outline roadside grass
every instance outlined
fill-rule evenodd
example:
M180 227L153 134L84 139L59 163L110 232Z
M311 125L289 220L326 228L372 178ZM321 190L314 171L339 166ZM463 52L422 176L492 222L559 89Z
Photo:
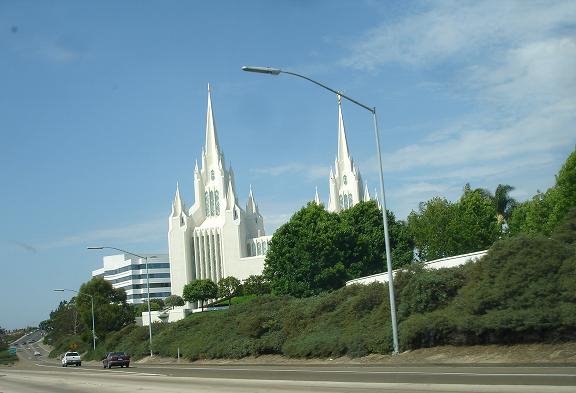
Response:
M18 361L18 357L14 355L11 355L8 350L3 350L1 351L0 352L0 365L10 365Z

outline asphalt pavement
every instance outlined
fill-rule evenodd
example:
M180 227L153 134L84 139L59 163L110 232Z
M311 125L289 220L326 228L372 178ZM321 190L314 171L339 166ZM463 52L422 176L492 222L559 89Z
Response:
M34 346L21 348L18 353L21 360L17 366L0 368L0 393L59 392L132 392L225 392L393 392L576 392L576 367L546 366L510 366L506 365L476 366L388 366L328 365L324 366L260 365L132 364L130 368L103 369L99 362L84 362L82 367L61 368L58 359L48 359L45 352L40 356L33 356Z

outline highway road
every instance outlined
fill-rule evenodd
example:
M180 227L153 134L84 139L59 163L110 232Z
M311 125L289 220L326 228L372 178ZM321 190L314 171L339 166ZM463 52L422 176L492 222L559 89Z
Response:
M56 360L40 356L34 357L26 347L18 353L22 361L15 367L0 367L0 393L29 393L44 392L48 393L87 392L160 392L165 393L188 392L234 392L241 393L272 392L312 392L317 393L332 392L540 392L576 392L576 367L446 366L351 366L237 365L215 366L186 364L148 365L136 364L127 369L120 368L107 370L96 364L62 368Z

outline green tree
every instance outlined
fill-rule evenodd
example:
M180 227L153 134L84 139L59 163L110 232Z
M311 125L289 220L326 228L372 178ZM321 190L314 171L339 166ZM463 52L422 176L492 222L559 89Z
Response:
M500 228L496 207L491 196L479 190L464 192L456 206L456 215L453 219L454 223L456 242L456 253L459 254L477 251L489 248L499 238L500 232Z
M182 306L186 303L185 302L183 298L177 295L169 295L164 301L164 302L167 307L171 307L172 309L177 306Z
M514 190L514 187L506 184L499 184L496 188L493 198L497 214L498 223L501 225L508 222L511 216L513 210L517 204L516 200L514 198L510 197L509 193Z
M280 227L273 236L265 261L264 276L270 283L273 293L280 294L288 294L299 297L311 296L324 290L341 287L345 282L347 278L345 254L339 249L339 244L350 244L351 240L346 238L339 224L339 218L337 214L327 212L323 206L314 203L310 203L294 214L289 222Z
M386 271L384 234L381 210L375 201L359 202L353 207L342 211L339 215L341 223L342 239L349 243L342 243L338 245L344 256L346 270L350 279ZM404 222L397 220L392 212L387 211L387 217L391 251L391 257L394 269L412 263L414 245Z
M86 325L81 317L79 317L79 311L76 304L76 297L74 297L69 301L61 301L56 309L50 312L49 319L41 322L39 326L43 330L47 332L46 339L49 343L55 342L67 335L81 334L88 330L87 327L92 325Z
M384 233L381 212L375 201L359 202L354 206L339 213L331 213L326 211L323 206L311 203L293 215L290 221L277 230L270 244L265 263L264 275L270 282L272 291L277 294L288 294L299 297L314 295L326 290L340 288L347 280L380 272L386 270ZM404 222L396 220L392 213L388 211L389 232L393 266L398 267L410 263L413 259L413 242Z
M557 174L555 185L549 189L544 193L538 192L531 200L521 203L513 211L509 224L510 233L513 235L521 233L550 235L557 226L564 218L570 209L576 206L576 149L569 156Z
M243 281L242 285L243 295L262 295L270 293L270 285L263 275L251 275Z
M183 299L190 302L200 301L202 310L203 312L204 306L204 302L207 300L216 298L218 293L218 287L212 280L208 279L199 279L191 282L185 285L183 291Z
M473 189L467 184L459 201L454 204L443 198L436 197L425 203L421 203L418 212L411 212L408 218L408 228L413 238L417 251L418 259L425 261L486 249L497 240L500 233L495 206L488 191L481 189Z
M134 308L135 314L135 316L140 316L144 312L148 313L148 303L146 299L144 299L142 303L137 304ZM164 308L164 301L161 299L150 299L150 310L153 311L158 311Z
M446 199L438 197L435 197L428 201L420 203L418 212L412 211L408 217L408 229L411 235L415 245L417 258L423 261L432 260L456 254L458 248L455 223L456 211L457 207Z
M81 285L79 292L76 298L76 302L80 316L85 326L92 326L91 298L83 295L91 295L94 300L95 330L98 337L102 340L109 332L118 331L123 327L134 322L134 313L132 307L126 303L126 292L122 289L117 289L113 288L111 283L105 280L101 277L94 277L93 279Z
M6 330L0 326L0 351L6 350L8 348L8 344L6 338Z
M218 298L228 298L231 305L231 298L236 295L240 287L240 282L236 277L231 276L221 279L218 283Z

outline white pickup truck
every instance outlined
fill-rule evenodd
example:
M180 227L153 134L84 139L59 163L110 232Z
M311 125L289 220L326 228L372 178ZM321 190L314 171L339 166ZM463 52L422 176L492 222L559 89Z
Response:
M81 358L79 353L75 352L67 352L61 357L62 367L67 367L68 365L72 365L81 366Z

